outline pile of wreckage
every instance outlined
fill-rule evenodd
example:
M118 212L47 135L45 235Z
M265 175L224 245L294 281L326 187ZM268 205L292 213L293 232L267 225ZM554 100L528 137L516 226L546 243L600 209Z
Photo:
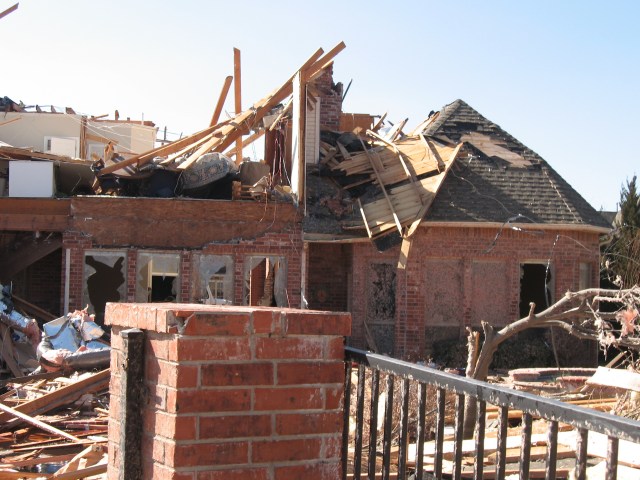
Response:
M85 310L73 312L40 325L35 319L27 317L15 306L17 302L6 285L0 291L0 336L2 340L1 359L6 368L0 387L0 478L96 478L106 472L107 464L108 394L110 375L110 349L105 332Z

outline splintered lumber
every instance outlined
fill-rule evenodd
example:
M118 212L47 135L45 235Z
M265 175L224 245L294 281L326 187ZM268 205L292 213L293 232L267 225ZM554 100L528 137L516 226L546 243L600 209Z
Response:
M81 440L74 436L36 419L18 411L1 403L0 404L0 410L1 410L30 424L36 426L41 429L46 431L70 440L74 442L81 442Z
M226 76L224 83L213 114L210 123L210 127L215 126L218 122L221 113L232 82L233 80L233 76Z
M43 457L41 456L37 456L34 458L30 458L22 460L16 459L6 463L6 459L3 459L2 463L0 463L0 468L8 468L13 469L33 466L45 463L58 463L67 462L73 459L77 455L73 454L63 454L65 455L47 456Z
M386 191L383 187L385 198L376 200L363 205L362 210L364 220L371 237L379 235L397 226L396 218L387 207L387 203L391 203L394 208L394 212L402 226L413 226L409 228L414 233L419 224L412 225L416 221L425 215L463 144L458 144L451 152L444 170L432 176L418 180L415 184L401 184ZM416 198L416 186L418 193L418 198Z
M248 109L243 112L237 112L234 118L191 135L170 144L136 155L116 164L107 166L100 171L98 175L104 175L134 164L142 165L157 156L167 156L183 150L189 151L196 149L188 158L177 167L180 170L187 169L201 156L209 152L223 152L244 135L248 134L275 106L283 101L293 93L293 84L294 74L285 83ZM302 66L298 71L302 72L305 79L313 79L316 75L320 75L326 67L340 51L345 48L345 43L341 42L325 55L322 49L318 49ZM195 143L205 138L209 138L196 147Z
M52 410L56 408L73 402L79 398L84 394L94 392L108 387L110 379L110 369L105 369L76 382L58 389L33 400L25 402L20 405L15 407L16 411L27 414L38 415ZM0 423L5 422L11 417L7 414L0 414Z
M365 150L365 152L378 179L380 187L384 195L394 221L401 235L402 233L402 226L395 210L392 202L385 188L383 183L380 179L378 171L376 165L371 156L367 150L362 140L360 140Z
M249 131L249 127L260 121L271 109L281 102L293 92L292 82L295 76L295 73L287 82L267 96L255 104L252 108L237 114L232 120L229 125L226 125L220 129L220 137L213 138L201 146L190 156L188 160L182 163L178 168L182 170L187 168L201 156L210 151L223 151L229 146L238 138ZM313 65L323 53L323 49L319 49L307 61L300 70L304 70L306 66Z
M87 468L100 464L105 457L106 452L103 446L99 445L92 445L87 448L78 454L64 466L54 474L52 478L82 478L82 476L63 476L66 474L74 472L77 474L81 473L85 476L87 476Z

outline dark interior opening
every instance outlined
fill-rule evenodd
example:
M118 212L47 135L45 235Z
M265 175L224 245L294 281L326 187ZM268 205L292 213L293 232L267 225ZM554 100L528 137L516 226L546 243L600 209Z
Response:
M551 273L546 264L521 264L520 289L520 295L519 310L520 318L528 316L530 308L530 302L535 302L535 313L541 312L549 306L551 301L551 294L550 287Z
M172 302L176 300L173 292L173 285L176 277L170 276L154 276L152 278L152 287L150 297L150 302Z

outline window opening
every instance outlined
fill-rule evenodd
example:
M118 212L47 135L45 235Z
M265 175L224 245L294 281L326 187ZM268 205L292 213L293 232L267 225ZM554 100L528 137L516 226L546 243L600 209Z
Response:
M550 306L552 300L551 295L551 271L546 264L528 263L520 265L520 297L519 310L520 318L526 317L529 313L531 301L535 303L535 308L534 313L538 313L544 310Z

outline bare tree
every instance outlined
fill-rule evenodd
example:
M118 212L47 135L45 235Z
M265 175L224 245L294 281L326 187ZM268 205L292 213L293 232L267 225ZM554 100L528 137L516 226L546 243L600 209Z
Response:
M481 332L470 331L468 338L468 353L467 376L480 380L486 380L493 357L499 346L514 335L531 328L561 328L576 338L596 341L603 349L613 346L640 351L640 327L637 323L639 318L640 302L640 286L624 290L587 289L576 292L567 292L563 298L542 312L534 313L535 304L531 302L529 315L500 329L496 328L487 322L482 322L483 338L481 343ZM465 435L472 435L475 418L475 402L466 402L465 415ZM605 304L610 307L600 310Z

